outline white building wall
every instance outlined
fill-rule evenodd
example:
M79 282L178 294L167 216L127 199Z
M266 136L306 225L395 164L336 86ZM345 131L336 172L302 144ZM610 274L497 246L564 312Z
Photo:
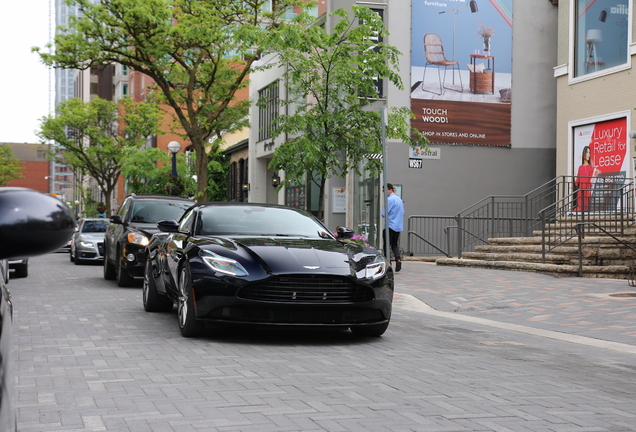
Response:
M511 146L505 147L436 145L440 150L440 158L424 160L422 169L410 169L408 163L410 151L406 143L390 141L387 150L387 181L401 185L406 211L405 220L412 215L454 215L473 204L491 195L522 195L555 177L556 155L556 82L553 69L557 64L557 7L547 0L534 2L514 0L513 7L512 77ZM405 88L401 90L391 85L387 86L386 99L378 101L372 109L410 106L411 60L411 13L410 2L396 2L374 3L345 0L330 0L330 10L355 4L362 4L385 9L385 21L391 34L385 41L398 48L403 54L400 58L400 73ZM250 160L249 171L251 186L250 201L285 202L280 196L276 201L269 192L271 171L265 169L271 150L263 150L263 143L258 143L257 107L252 107L252 131L250 135ZM325 221L330 228L351 222L351 216L331 213L333 188L347 187L347 193L353 193L352 182L334 178L329 181L325 198ZM251 92L254 101L258 90L268 84L278 72L274 68L264 72L252 75ZM327 29L332 24L327 20Z

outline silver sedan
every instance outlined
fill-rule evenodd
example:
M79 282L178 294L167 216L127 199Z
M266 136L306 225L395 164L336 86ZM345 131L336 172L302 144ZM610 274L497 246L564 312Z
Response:
M104 240L104 234L109 223L108 219L100 218L86 218L80 220L75 233L71 241L70 260L76 264L80 264L87 261L102 261L104 258L104 252L103 248Z

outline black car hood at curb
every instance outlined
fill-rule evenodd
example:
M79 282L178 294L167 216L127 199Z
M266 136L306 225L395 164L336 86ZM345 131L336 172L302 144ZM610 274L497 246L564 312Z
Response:
M282 273L312 273L324 271L326 273L347 276L355 274L355 258L364 259L368 255L357 253L364 250L358 245L346 245L332 240L299 238L233 236L228 236L221 238L216 238L219 242L208 243L212 238L206 238L205 242L196 242L202 248L226 256L241 255L240 249L262 260L268 271L275 274Z
M158 232L159 232L159 230L156 225L157 224L151 223L129 223L128 226L133 229L143 234L149 238L154 234Z

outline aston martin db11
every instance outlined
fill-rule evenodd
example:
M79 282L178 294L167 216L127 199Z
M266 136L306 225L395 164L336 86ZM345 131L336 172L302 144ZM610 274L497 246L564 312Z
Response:
M335 235L310 213L288 207L247 203L200 203L189 208L179 221L171 220L160 221L157 225L160 231L152 237L146 251L143 291L143 305L147 312L170 311L176 303L180 331L183 336L191 337L200 335L206 323L244 325L326 326L348 328L357 335L380 336L387 330L391 315L394 283L391 265L379 251L348 241L354 231L340 227Z

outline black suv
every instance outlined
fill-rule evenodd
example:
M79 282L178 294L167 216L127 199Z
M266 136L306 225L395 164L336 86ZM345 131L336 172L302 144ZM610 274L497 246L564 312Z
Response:
M116 279L119 286L124 287L133 285L135 280L143 278L145 259L143 254L151 236L158 231L156 223L162 220L179 220L182 214L195 202L189 199L171 196L155 195L133 195L125 198L115 215L110 217L110 223L106 231L104 239L104 278L109 280Z

